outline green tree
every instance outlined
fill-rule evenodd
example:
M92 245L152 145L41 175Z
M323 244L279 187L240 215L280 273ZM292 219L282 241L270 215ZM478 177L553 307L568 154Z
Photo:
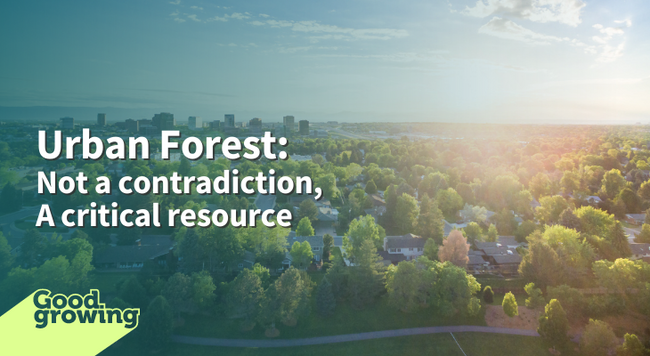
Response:
M426 301L426 291L422 287L423 281L422 274L414 262L408 261L402 261L395 267L391 266L387 272L386 287L390 303L397 308L406 311L412 311Z
M488 304L492 304L494 301L494 294L491 287L487 285L483 291L483 297L484 301Z
M636 335L627 333L624 336L624 343L616 348L616 356L646 356L648 351Z
M290 253L292 260L292 265L300 269L306 269L311 262L314 256L311 246L308 241L304 241L301 243L297 241L292 245Z
M119 299L120 298L134 307L143 309L147 304L147 297L145 288L141 285L136 276L131 276L125 281L121 284L119 295Z
M581 220L574 214L573 209L567 208L560 214L559 218L558 223L563 226L570 229L574 229L580 232L582 228L581 224Z
M428 199L430 198L425 193L420 204L420 211L417 222L417 231L419 236L426 239L430 238L434 239L437 243L442 243L444 232L443 215L437 205L436 201Z
M352 221L347 232L344 236L343 241L346 256L350 259L356 259L356 253L360 248L364 241L370 241L374 246L378 246L381 244L381 240L379 227L372 216L367 215Z
M521 223L517 228L514 233L517 242L526 242L526 238L531 234L537 229L537 226L533 221L527 220Z
M171 340L173 325L173 311L163 296L156 296L149 305L142 317L142 327L141 325L142 335L141 340L146 347L153 351L161 350L167 346Z
M244 269L239 274L229 285L228 292L226 296L226 304L228 313L230 317L238 317L243 317L242 328L247 330L253 327L255 320L258 316L265 293L262 287L262 282L259 276L249 269Z
M569 328L568 320L566 314L559 301L555 299L551 299L549 303L546 305L544 314L540 316L537 330L539 334L555 347L564 344L568 339L567 335Z
M602 181L601 191L609 198L612 199L618 195L625 186L626 182L625 178L621 174L621 172L617 169L612 169L604 174Z
M323 258L325 261L329 261L332 248L334 247L334 241L333 237L329 234L324 234L323 237L323 245L324 243L323 252Z
M309 218L305 217L300 220L296 229L296 236L314 236L315 232L313 228L309 219Z
M643 182L638 190L638 194L645 200L650 200L650 181L646 181L644 182Z
M318 313L322 316L327 316L332 315L335 309L336 305L336 300L332 291L332 285L325 276L321 282L318 287L316 291L316 306Z
M214 293L216 289L212 276L206 271L192 274L192 291L191 289L192 300L195 306L202 310L205 310L213 305L215 297Z
M414 232L418 214L419 212L418 204L416 199L410 195L404 193L398 197L397 204L397 210L400 216L395 223L397 228L398 234L405 234Z
M529 297L525 300L526 307L533 309L545 305L545 300L542 294L541 289L535 287L535 283L528 283L524 288Z
M278 307L280 319L287 325L295 325L298 318L309 314L311 287L311 283L306 273L302 273L293 267L289 267L275 282L275 289L277 293L279 307Z
M528 254L524 255L521 263L519 267L519 272L525 279L533 282L537 285L543 287L560 284L564 279L564 271L562 268L562 263L559 258L557 252L550 247L547 243L540 241L533 240L530 244Z
M339 195L339 191L336 185L336 178L333 173L323 175L317 179L316 185L322 189L323 194L327 199L332 200L337 199Z
M431 238L428 238L425 243L423 251L423 255L427 257L430 261L434 261L438 260L438 253L439 247L435 240Z
M191 166L189 160L185 158L181 159L179 168L178 169L178 173L183 176L187 176L189 175L191 170Z
M162 295L169 303L176 315L180 316L180 312L188 308L188 303L192 298L192 281L190 277L182 273L178 272L169 278L162 291Z
M366 185L365 190L366 193L369 194L373 194L377 193L377 187L374 181L374 180L371 179Z
M464 228L463 229L464 231L466 236L469 243L472 244L478 240L479 242L482 238L482 230L479 225L475 222L471 222Z
M515 296L510 292L508 292L504 297L502 304L502 307L505 314L510 317L513 317L518 315L518 308Z
M350 270L348 277L347 290L347 295L353 307L361 309L375 301L376 297L381 293L384 288L384 266L381 262L381 258L377 254L377 250L373 242L366 238L355 251L354 259L356 266Z
M627 187L621 191L619 195L619 199L623 201L625 205L627 213L637 213L641 212L643 202L641 198L631 188Z
M318 213L318 209L315 204L313 200L309 199L305 199L304 201L300 203L299 208L299 212L298 216L299 220L301 220L306 217L312 222L317 220Z
M436 196L437 203L439 208L443 213L445 217L449 218L453 218L456 214L463 206L463 201L461 196L452 188L448 188L444 190L439 190Z
M549 225L557 223L563 211L571 207L569 204L562 196L556 195L554 196L547 196L540 198L540 205L536 210L535 214L537 219L541 222Z
M41 265L43 262L45 257L45 251L47 247L47 240L37 229L29 229L23 236L21 247L21 252L18 256L17 261L19 265L29 268Z
M498 239L498 232L496 227L494 224L490 224L487 234L487 241L492 242L496 242Z
M619 343L611 327L607 323L598 320L590 319L588 324L585 328L580 341L580 348L585 355L596 356L607 356L612 349Z
M14 257L11 253L11 247L8 242L3 233L0 230L0 281L4 278L9 271L14 261Z
M637 243L650 243L650 225L646 223L642 224L642 228L640 233L635 235L635 237L634 241Z

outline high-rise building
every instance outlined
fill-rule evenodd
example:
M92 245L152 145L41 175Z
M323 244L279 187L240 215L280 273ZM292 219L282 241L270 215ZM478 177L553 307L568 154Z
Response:
M309 121L305 120L300 120L299 123L299 134L304 136L305 135L309 135Z
M216 130L220 128L221 124L219 120L215 120L211 122L210 121L209 128L212 130Z
M153 118L152 119L152 125L156 127L160 130L172 130L176 124L175 119L173 114L169 113L162 113L158 114L155 114Z
M189 116L188 121L188 128L191 129L202 129L203 125L201 117L191 116Z
M74 129L74 118L70 117L65 117L60 119L61 123L61 128L64 129Z
M101 127L106 126L107 123L106 118L106 114L104 113L98 113L97 116L97 125Z
M235 115L233 114L225 114L224 117L224 126L227 127L235 127Z
M259 118L254 118L250 120L249 125L252 128L260 128L261 130L262 124L262 120Z
M125 122L125 129L131 133L138 133L140 129L140 122L132 119L127 119Z
M294 116L284 116L283 119L283 123L286 128L289 132L293 131L294 127L294 120L295 122Z

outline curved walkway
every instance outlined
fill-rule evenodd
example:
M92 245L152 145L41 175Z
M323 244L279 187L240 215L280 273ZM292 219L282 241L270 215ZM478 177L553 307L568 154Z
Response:
M209 346L236 347L251 347L260 348L283 347L315 345L367 340L392 337L444 333L474 332L504 334L524 336L540 336L537 332L533 330L516 329L481 326L440 326L436 327L427 327L403 329L379 331L362 333L318 337L298 339L278 339L274 340L256 339L222 339L174 335L171 339L175 342L196 345Z

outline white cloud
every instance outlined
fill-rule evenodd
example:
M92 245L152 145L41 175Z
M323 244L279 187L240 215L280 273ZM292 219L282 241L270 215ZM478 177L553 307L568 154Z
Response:
M383 29L379 28L371 29L363 29L347 28L331 25L322 24L316 21L296 21L298 22L283 20L268 20L264 21L253 21L248 23L257 26L262 26L266 25L275 28L291 28L292 31L304 33L315 34L308 38L313 42L317 42L321 40L354 40L373 39L386 40L396 38L400 38L408 36L408 31L399 29Z
M632 23L630 19L626 19L624 20L617 20L613 22L618 23L623 23L627 26L625 27L631 27L632 25Z
M188 14L187 17L191 20L197 22L203 22L199 19L198 19L196 14Z
M185 22L187 20L179 18L174 18L174 21L181 23Z
M259 17L267 18L271 17L269 15L265 14L259 14Z
M241 20L245 19L249 19L251 17L247 14L249 13L241 14L243 13L232 13L234 14L230 15L230 18Z
M223 22L227 22L228 20L228 15L226 15L223 17L215 16L206 20L206 22L217 21Z
M484 18L493 15L505 15L542 23L551 22L558 22L574 27L581 23L581 9L587 5L581 0L478 0L473 7L466 7L460 13L470 16Z
M195 6L191 6L190 8L195 10L199 10L202 11L203 9L203 7Z
M173 5L179 5L181 2L181 0L176 0L168 2Z
M537 45L545 45L554 42L561 42L564 40L558 37L541 34L525 28L509 20L497 17L493 17L490 21L477 30L480 34L484 34L506 39L519 41Z

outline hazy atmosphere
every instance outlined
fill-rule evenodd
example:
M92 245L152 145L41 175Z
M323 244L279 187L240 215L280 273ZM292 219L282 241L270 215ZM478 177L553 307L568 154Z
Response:
M93 120L100 107L110 122L132 118L150 118L155 112L168 111L181 118L191 115L220 120L226 112L276 123L286 114L313 121L399 121L557 123L647 123L650 112L650 49L647 1L613 1L547 0L416 1L249 2L184 0L168 1L141 0L128 2L6 1L0 8L2 52L0 71L0 119L54 119L69 115L80 121ZM33 107L62 107L45 110Z

